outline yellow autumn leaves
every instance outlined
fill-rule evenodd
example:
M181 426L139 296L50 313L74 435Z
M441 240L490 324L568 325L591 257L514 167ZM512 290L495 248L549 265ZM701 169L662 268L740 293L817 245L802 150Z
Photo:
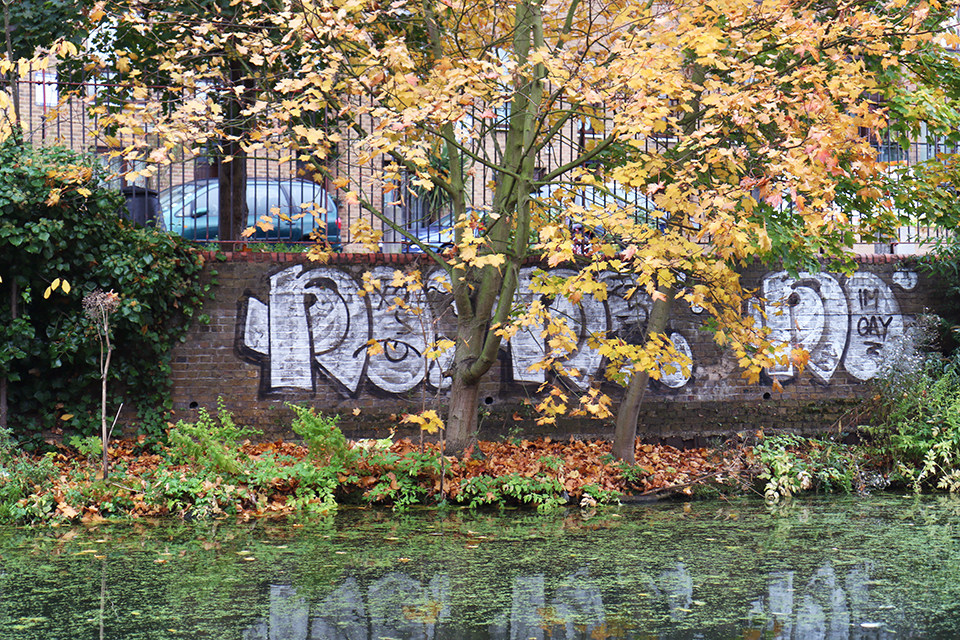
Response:
M49 299L52 293L58 289L58 288L62 290L64 294L68 294L71 290L71 286L67 280L59 278L55 278L45 290L43 294L43 299Z

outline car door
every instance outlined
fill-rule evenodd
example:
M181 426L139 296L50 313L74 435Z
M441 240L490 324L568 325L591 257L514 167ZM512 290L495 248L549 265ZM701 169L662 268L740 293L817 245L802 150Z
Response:
M291 216L298 219L293 222L294 228L300 232L302 238L306 239L311 232L316 231L322 235L326 235L328 242L335 247L339 246L340 234L337 209L333 200L324 188L319 184L301 180L294 180L284 186L289 189Z
M276 180L248 180L247 189L247 203L249 211L248 225L256 228L252 237L260 239L275 239L295 241L300 239L300 230L292 226L289 220L291 215L289 197L285 190L281 186L281 182ZM263 223L268 219L273 229L265 230L255 225L259 222ZM288 219L283 219L280 214Z

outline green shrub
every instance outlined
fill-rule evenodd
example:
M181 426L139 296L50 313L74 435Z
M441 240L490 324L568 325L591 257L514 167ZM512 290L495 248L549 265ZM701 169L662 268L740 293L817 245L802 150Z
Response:
M886 461L893 474L893 479L906 482L918 491L929 485L955 492L960 490L960 351L947 358L931 349L930 337L935 335L939 319L934 317L923 317L911 340L906 340L898 353L874 380L878 406L873 424L864 430L873 438L872 451Z
M788 434L778 434L763 438L754 448L754 455L758 458L760 466L759 479L767 481L764 488L764 496L766 500L774 502L804 491L844 492L848 493L853 490L856 473L853 450L840 444Z
M956 492L960 487L960 354L945 363L938 358L928 358L924 366L916 375L912 384L902 385L886 401L885 419L869 430L876 440L878 449L889 458L896 473L919 491L926 484Z
M168 456L172 462L182 464L194 464L212 475L225 474L236 477L245 471L249 458L239 450L244 438L260 434L257 430L236 426L231 413L225 409L221 398L218 402L218 415L216 419L201 407L196 423L180 421L167 432L169 443Z
M48 494L44 499L24 500L31 496L41 493L52 484L56 468L49 454L37 460L20 450L12 439L11 432L6 429L0 429L0 522L30 523L46 519L55 509L53 498Z
M73 436L69 438L68 442L70 446L76 449L78 453L86 458L90 463L96 463L102 454L103 446L103 442L100 436L93 435L84 437L78 436Z
M180 422L169 430L167 455L170 464L191 464L194 472L190 476L168 467L161 469L146 496L172 511L189 512L196 518L222 513L235 514L243 507L266 510L269 497L284 496L285 503L301 512L326 513L336 509L335 495L342 473L347 479L358 454L349 448L347 440L336 425L338 418L320 416L310 409L291 405L297 415L292 427L307 443L311 455L305 459L267 453L252 458L241 450L243 440L259 434L256 430L238 426L220 400L216 418L201 409L196 423Z
M488 505L507 506L516 504L535 507L543 512L566 504L567 499L564 495L564 488L556 477L540 473L532 477L519 474L508 474L496 477L483 475L472 477L461 483L457 501L472 508Z
M415 451L403 455L390 451L373 450L368 453L364 460L377 476L377 481L364 493L364 500L371 502L388 502L396 509L403 509L422 502L434 493L434 487L442 473L440 456L429 451L422 453Z
M287 404L295 412L296 416L291 426L293 431L303 439L311 457L316 461L325 465L342 468L346 468L354 464L359 456L359 452L351 448L348 441L338 426L339 416L324 416L318 413L312 408L291 404Z

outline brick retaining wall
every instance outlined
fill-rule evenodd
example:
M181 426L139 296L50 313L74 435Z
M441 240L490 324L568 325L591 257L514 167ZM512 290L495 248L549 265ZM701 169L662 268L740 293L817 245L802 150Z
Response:
M429 309L424 321L388 307L395 296L410 298L406 291L387 287L395 269L434 268L411 255L338 255L327 265L306 262L299 254L239 253L210 255L204 277L213 283L214 298L203 307L209 324L196 323L173 354L173 400L177 418L194 419L199 407L215 409L219 397L240 423L261 428L270 437L286 437L291 413L285 402L306 402L329 414L340 414L344 431L353 437L381 435L396 422L396 414L444 405L444 380L435 366L425 371L420 356L426 339L452 327L452 303L433 272L425 299L410 300ZM744 272L745 285L757 289L768 299L790 299L783 315L768 313L768 322L784 336L791 331L813 354L806 371L771 371L760 384L746 384L731 357L721 351L701 328L702 318L684 303L678 303L667 329L694 359L690 377L678 373L650 385L641 415L640 435L653 439L693 442L746 430L781 428L812 433L847 426L858 399L866 395L877 364L912 324L936 299L935 285L895 256L858 256L860 268L852 277L813 274L796 281L767 268L755 267ZM610 437L613 426L602 421L566 420L554 430L535 428L527 401L533 400L542 377L527 371L527 364L537 356L538 342L529 335L507 345L481 388L482 438L543 433L557 437ZM615 295L617 282L610 281L611 297L605 304L590 300L579 309L567 308L584 338L589 331L623 329L644 320L650 301L627 302ZM384 281L385 294L363 297L356 295L365 271ZM364 346L371 337L391 340L388 357L367 355ZM576 364L581 370L596 371L601 361L584 348ZM771 376L782 382L783 392L772 391ZM616 399L619 389L605 383L606 390Z

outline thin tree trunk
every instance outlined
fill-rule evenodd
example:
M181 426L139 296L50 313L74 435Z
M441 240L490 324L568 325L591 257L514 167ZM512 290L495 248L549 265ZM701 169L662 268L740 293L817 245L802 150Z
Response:
M102 376L101 412L102 426L102 465L103 479L106 480L109 473L109 468L108 447L110 435L108 431L106 419L107 384L108 374L112 352L112 348L109 336L109 323L105 320L104 325L106 340L106 355L103 367Z
M640 409L649 380L649 371L645 370L631 376L617 415L614 440L611 455L630 464L635 464L635 446ZM665 332L675 295L673 288L661 287L655 297L648 321L645 340L649 341L650 337Z
M245 91L240 95L231 95L224 106L224 114L227 124L222 149L223 156L219 160L219 225L218 236L224 250L235 250L241 237L241 232L247 226L248 212L246 195L247 183L246 153L238 140L243 132L243 127L240 123L240 115L247 97ZM242 86L244 73L240 61L232 60L230 64L230 79L232 86Z
M8 371L3 371L0 380L0 428L7 428L9 424L8 407ZM18 294L18 289L15 281L11 275L10 289L11 322L17 319L18 315L18 306L17 302Z
M237 144L228 142L224 146L224 153L233 159L228 162L221 161L218 178L219 184L219 238L225 250L234 250L236 242L241 240L241 232L246 226L248 215L248 210L246 202L246 157Z

